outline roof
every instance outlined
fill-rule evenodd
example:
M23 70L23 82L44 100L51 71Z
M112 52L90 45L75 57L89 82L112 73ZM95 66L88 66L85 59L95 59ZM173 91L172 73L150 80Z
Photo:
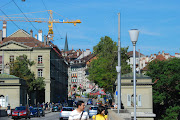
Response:
M5 79L10 78L11 79L15 79L20 78L13 75L6 74L4 73L5 74L0 74L0 79L4 79L5 77Z
M130 57L133 57L133 51L129 51L128 53L127 51L127 55ZM136 57L139 57L139 52L136 51L135 54ZM144 55L140 53L140 56L146 56Z
M142 69L140 70L144 71L147 71L148 69L148 65L147 65Z
M76 63L79 64L84 64L94 57L95 56L97 55L94 54L90 54L86 56L81 59L78 59L74 60L75 65ZM80 61L82 62L79 62Z
M150 77L145 75L136 73L136 79L152 79ZM129 74L125 74L121 76L121 79L133 79L133 73L127 73Z
M159 60L162 61L167 59L162 55L157 55L155 59L152 61L157 60Z
M22 29L20 29L8 36L9 37L13 37L17 36L18 33L22 33L24 34L20 36L22 37L22 36L26 37L30 37L30 34L26 31Z
M3 39L3 43L0 43L1 44L2 44L9 41L14 41L25 45L31 47L35 48L42 47L50 47L50 45L44 45L44 43L39 41L39 40L36 39L32 37L8 37Z

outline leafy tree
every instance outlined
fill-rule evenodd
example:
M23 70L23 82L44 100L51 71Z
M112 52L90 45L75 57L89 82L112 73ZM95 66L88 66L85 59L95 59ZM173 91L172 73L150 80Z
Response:
M13 75L14 75L25 80L26 80L26 81L28 88L28 92L30 92L36 89L36 90L40 90L44 89L45 85L44 81L42 80L45 78L39 78L35 79L35 75L32 71L31 73L30 67L32 67L35 63L34 61L30 61L29 58L28 60L26 55L23 55L18 57L17 56L16 60L10 63L10 74Z
M102 37L100 42L95 46L94 45L93 52L97 55L97 59L93 60L90 64L89 69L89 76L88 78L96 83L107 91L112 92L110 93L114 92L113 88L117 77L116 67L118 64L118 57L117 53L118 47L116 42L113 42L111 38L107 36L103 37ZM126 53L127 53L128 47L126 48L121 48L121 64L122 74L128 73L131 71L130 67L127 63L128 58L129 58Z
M178 115L180 112L180 106L179 108L180 102L180 98L179 100L180 92L180 82L179 84L180 78L180 59L176 58L171 59L162 61L156 60L151 62L148 66L148 70L147 75L151 77L154 83L153 88L153 93L154 111L157 115L156 119L169 120L177 120Z

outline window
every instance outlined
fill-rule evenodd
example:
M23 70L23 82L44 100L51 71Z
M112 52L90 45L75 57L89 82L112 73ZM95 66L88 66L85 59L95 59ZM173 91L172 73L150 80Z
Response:
M38 77L42 77L43 71L42 69L38 69Z
M2 64L2 56L0 56L0 64Z
M38 58L38 64L42 64L42 56L39 55Z
M19 56L20 60L23 60L24 58L24 56Z
M141 103L141 95L138 95L138 106L142 106Z
M129 95L127 95L127 106L131 106L131 96Z
M10 62L13 62L14 60L14 56L12 54L10 57Z

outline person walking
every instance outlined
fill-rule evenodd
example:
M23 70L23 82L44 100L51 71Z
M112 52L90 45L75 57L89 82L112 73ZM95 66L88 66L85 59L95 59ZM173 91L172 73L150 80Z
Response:
M11 107L9 103L6 110L9 118L10 115L11 113Z
M97 111L97 115L94 115L92 118L92 120L108 120L108 116L106 115L105 114L105 107L103 106L99 106Z
M78 101L77 104L77 109L73 110L71 114L70 115L68 120L89 120L89 116L87 112L84 111L85 107L85 105L84 101Z

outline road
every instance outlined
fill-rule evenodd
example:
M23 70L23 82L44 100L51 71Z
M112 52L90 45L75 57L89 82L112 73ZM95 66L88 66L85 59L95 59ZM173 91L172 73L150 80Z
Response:
M59 120L59 112L52 112L45 115L45 117L34 117L34 118L31 118L31 120ZM8 118L8 117L0 117L0 120L13 120L13 119L11 119L11 117ZM21 120L25 120L25 119L21 119ZM20 119L19 119L20 120Z
M59 112L52 112L45 114L45 117L36 117L30 119L32 120L59 120ZM7 118L9 117L0 117L0 120L10 120L14 120L10 118L12 117ZM89 108L91 105L86 105L85 110L86 111L88 112ZM86 101L84 102L87 103L87 99L77 99L80 100ZM94 105L96 101L94 99L93 101ZM20 120L24 120L26 119L22 119Z

